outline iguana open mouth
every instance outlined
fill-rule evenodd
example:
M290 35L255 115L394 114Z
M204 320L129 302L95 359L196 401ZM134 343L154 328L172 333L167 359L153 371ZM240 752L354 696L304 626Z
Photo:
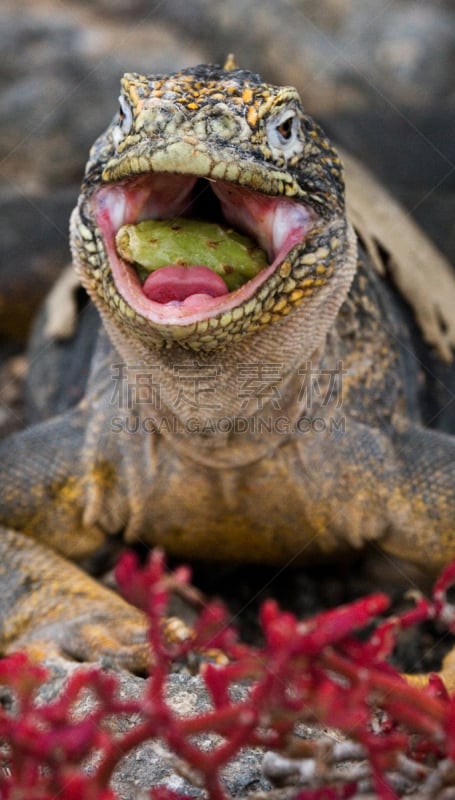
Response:
M319 218L313 209L301 203L285 198L270 196L233 183L188 175L161 173L150 173L122 182L110 184L96 191L93 200L95 217L103 238L117 291L134 311L153 322L177 325L200 321L233 309L248 300L282 263L295 245L301 244ZM168 220L175 217L186 217L221 222L252 238L266 253L268 264L243 285L231 291L221 277L208 267L197 263L182 267L177 264L165 265L156 270L146 282L145 288L135 268L120 256L115 241L117 231L125 224L134 224L142 220Z

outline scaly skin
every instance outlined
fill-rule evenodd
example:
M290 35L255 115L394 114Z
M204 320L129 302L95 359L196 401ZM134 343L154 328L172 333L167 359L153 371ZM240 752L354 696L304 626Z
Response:
M111 535L122 533L125 541L158 544L184 558L300 563L373 541L382 549L435 571L455 556L455 442L451 436L421 426L421 376L405 311L358 248L345 214L342 169L338 156L318 126L303 111L295 90L264 85L259 77L243 71L201 67L164 77L124 76L120 113L92 148L78 204L71 221L74 264L103 321L84 398L64 414L32 427L1 445L0 522L12 529L0 538L4 605L3 649L51 646L76 657L95 658L102 654L132 669L142 669L144 654L139 638L143 618L66 560L80 561L105 546ZM240 224L251 232L242 203L253 203L261 220L251 224L275 265L216 305L205 302L193 312L144 306L133 271L122 271L112 247L112 231L139 216L135 198L143 191L148 216L200 213L187 190L193 175L214 189L228 215L240 214ZM274 230L265 235L268 211L285 198L286 250ZM97 624L87 627L89 613Z

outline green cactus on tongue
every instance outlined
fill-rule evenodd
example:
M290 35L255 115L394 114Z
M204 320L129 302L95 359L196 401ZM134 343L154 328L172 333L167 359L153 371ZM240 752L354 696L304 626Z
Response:
M122 226L116 234L116 245L118 253L124 260L136 266L139 275L143 280L151 272L165 266L174 265L190 266L201 265L210 268L223 278L229 290L234 290L252 278L262 269L267 266L267 255L250 238L233 230L215 223L183 218L164 220L149 220Z

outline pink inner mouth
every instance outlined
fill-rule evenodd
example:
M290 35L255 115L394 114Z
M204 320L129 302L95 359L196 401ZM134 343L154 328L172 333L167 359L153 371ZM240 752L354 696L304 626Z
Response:
M265 195L223 181L207 181L213 206L220 206L224 222L255 239L267 254L270 264L237 290L229 292L223 279L209 268L198 265L180 267L176 265L164 266L152 273L142 286L135 269L120 258L115 247L115 234L122 225L134 223L144 219L167 219L173 217L194 215L196 180L194 176L157 173L142 176L126 182L103 187L96 192L92 201L95 218L102 234L117 290L122 297L136 312L153 322L162 324L183 325L209 318L237 307L253 296L258 287L268 279L294 246L302 242L319 217L313 210L295 201Z

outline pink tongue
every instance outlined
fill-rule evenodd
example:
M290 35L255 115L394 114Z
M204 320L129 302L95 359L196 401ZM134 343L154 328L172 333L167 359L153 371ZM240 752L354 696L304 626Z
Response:
M142 288L147 298L155 302L163 304L171 302L182 302L194 295L204 295L210 297L217 297L228 293L228 289L223 279L209 268L201 265L182 266L176 265L170 265L158 269L148 276Z

